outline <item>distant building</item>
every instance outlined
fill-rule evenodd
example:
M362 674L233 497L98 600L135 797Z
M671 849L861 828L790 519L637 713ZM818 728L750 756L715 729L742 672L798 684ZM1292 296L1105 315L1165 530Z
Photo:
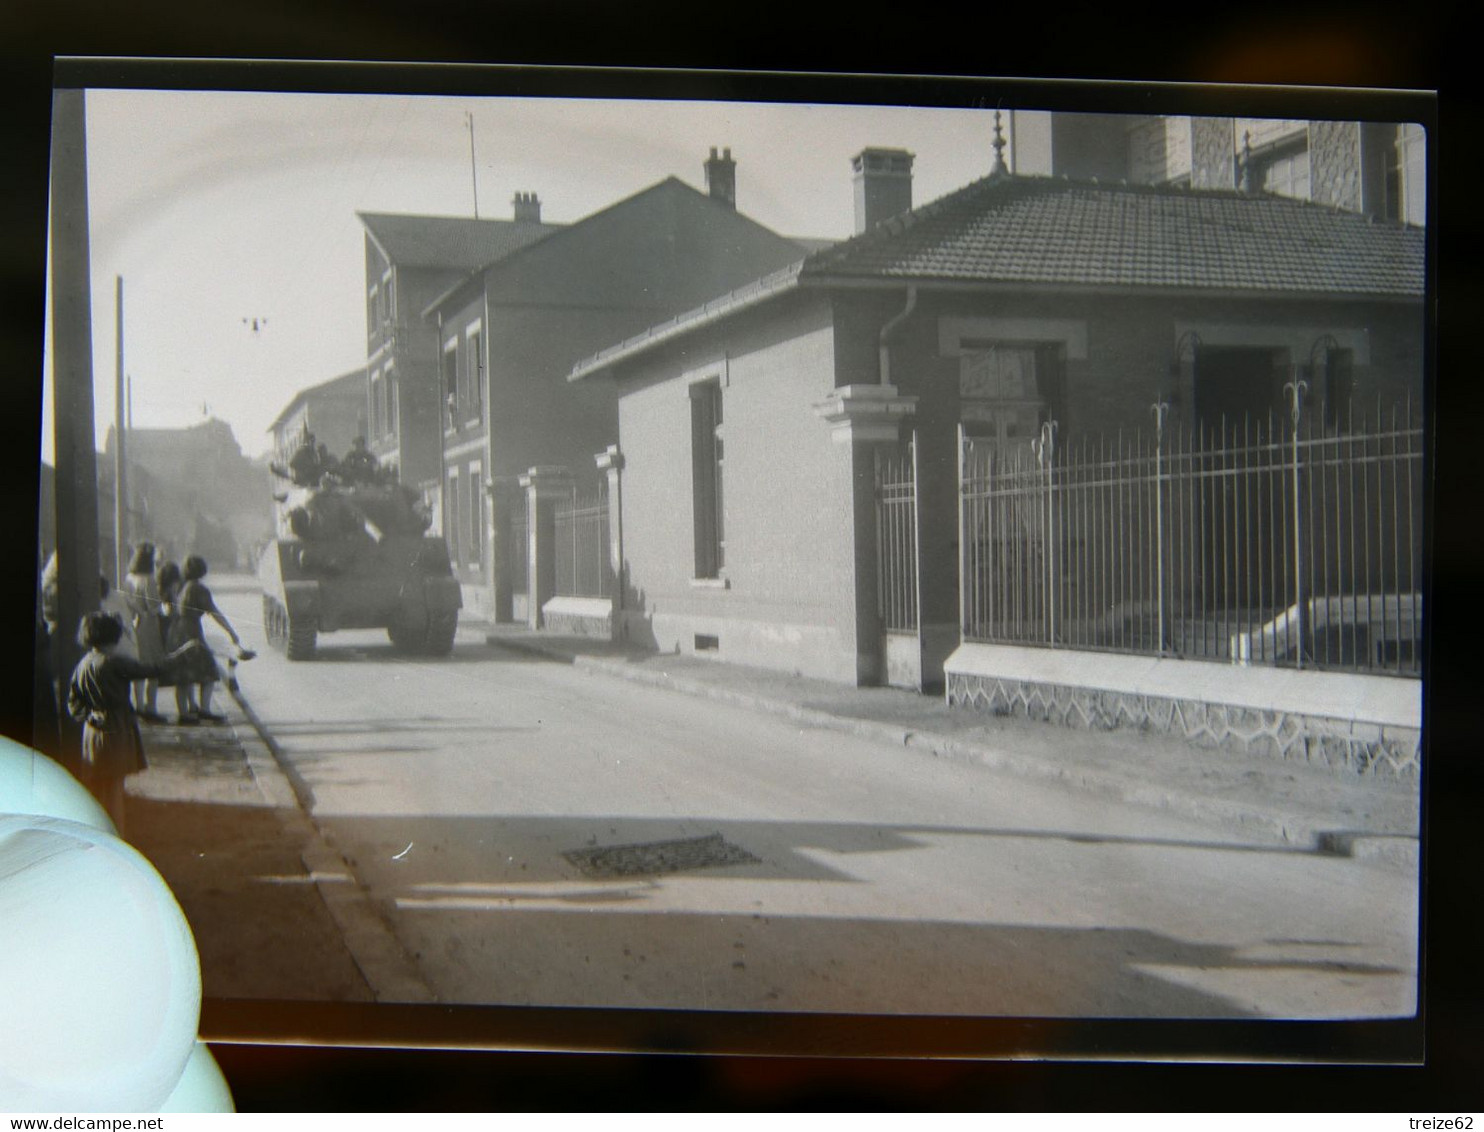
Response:
M213 419L182 429L130 429L127 434L128 523L132 542L154 541L163 556L178 560L191 553L202 554L215 569L252 569L255 548L271 537L274 528L270 485L264 466L245 457L228 423ZM107 564L104 573L111 576L113 560L113 474L114 430L110 427L99 466L100 562Z
M1056 112L1046 116L1035 128L1049 130L1050 173L1083 180L1126 181L1131 184L1262 191L1415 225L1425 224L1426 182L1424 130L1419 124L1215 117L1111 115Z
M670 177L579 221L481 265L428 303L425 313L430 334L436 335L436 365L418 370L425 389L403 374L402 397L425 405L435 396L441 407L442 528L464 587L466 606L499 620L525 618L526 522L520 477L536 465L563 467L577 490L597 483L594 457L617 439L615 390L602 382L571 386L566 379L574 363L602 346L804 257L810 247L779 235L737 211L735 163L729 150L712 150L704 164L706 192ZM516 215L534 206L534 196L520 193L515 200Z
M285 467L306 434L311 432L319 443L324 443L331 454L338 458L349 451L355 439L368 436L368 393L365 367L359 367L345 374L301 391L288 403L269 428L273 438L273 460Z

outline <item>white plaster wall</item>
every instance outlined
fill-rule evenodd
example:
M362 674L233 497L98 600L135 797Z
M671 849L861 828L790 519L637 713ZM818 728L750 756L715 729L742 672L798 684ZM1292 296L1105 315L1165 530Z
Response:
M620 385L620 446L624 455L624 538L629 590L626 599L630 635L648 629L661 649L693 652L697 633L719 638L718 659L852 682L856 672L849 453L812 409L834 389L834 344L828 309L822 303L718 328L688 341L684 348L649 359ZM689 384L715 377L722 381L725 453L723 494L726 556L722 583L695 581Z

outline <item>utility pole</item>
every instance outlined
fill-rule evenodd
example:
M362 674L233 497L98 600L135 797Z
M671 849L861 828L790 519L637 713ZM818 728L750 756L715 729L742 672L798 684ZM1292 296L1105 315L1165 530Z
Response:
M51 159L52 351L56 472L55 508L58 579L57 625L53 638L52 661L55 678L65 682L81 656L76 638L81 617L99 606L97 475L93 388L85 94L82 89L64 89L54 92ZM79 750L79 729L61 712L62 754L73 755Z
M474 218L478 219L477 167L475 160L475 144L472 117L472 112L466 110L466 121L469 133L471 161L471 176L473 187L474 211Z
M114 585L122 590L127 571L126 556L129 534L128 517L127 468L125 429L124 317L122 276L116 276L116 361L114 474L115 496L115 572Z

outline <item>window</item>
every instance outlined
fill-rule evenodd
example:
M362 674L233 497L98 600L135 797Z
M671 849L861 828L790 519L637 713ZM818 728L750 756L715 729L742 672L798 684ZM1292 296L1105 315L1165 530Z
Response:
M395 370L389 367L385 372L386 400L386 414L384 422L384 431L387 436L396 437L399 431L399 415L398 382Z
M459 379L457 361L457 341L445 344L442 359L442 372L444 400L446 408L445 428L453 428L457 423L457 412L459 388Z
M469 333L466 341L467 353L468 419L478 422L482 415L483 367L482 333L477 329Z
M1266 192L1287 197L1306 200L1311 198L1310 161L1309 151L1305 145L1297 148L1289 147L1276 152L1252 157L1251 183Z
M1385 212L1387 218L1419 226L1425 223L1425 130L1414 122L1398 125L1393 146L1387 157Z
M372 436L382 436L383 412L382 414L383 381L381 373L377 371L372 374L370 384L370 404L371 426Z
M443 511L443 529L449 552L450 560L456 563L460 561L459 546L459 478L456 472L449 476L448 485Z
M464 505L464 529L461 541L464 547L467 564L472 568L478 569L482 554L482 541L480 535L480 521L482 510L479 489L480 477L478 464L470 464L467 469L465 478Z
M1019 343L964 340L959 369L960 417L968 433L1009 442L1035 439L1045 421L1062 419L1065 363L1065 347L1059 343Z
M724 448L721 388L718 381L707 381L690 386L692 435L695 578L718 578L724 563L723 490Z

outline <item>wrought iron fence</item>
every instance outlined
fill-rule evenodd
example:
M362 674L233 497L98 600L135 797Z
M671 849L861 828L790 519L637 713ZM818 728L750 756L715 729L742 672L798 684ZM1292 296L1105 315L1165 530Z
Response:
M507 537L503 541L505 551L503 558L508 567L512 593L523 594L527 592L529 567L529 532L527 516L527 497L523 492L512 497L505 515Z
M575 491L570 502L555 507L555 549L556 593L561 596L588 597L612 597L613 589L609 545L609 506L605 487L600 487L596 492L584 495Z
M891 632L913 632L917 630L919 614L917 576L917 515L914 440L899 450L878 450L876 460L876 499L878 574L878 608L884 630Z
M1417 675L1420 670L1423 487L1421 430L1409 406L1336 424L1304 417L1294 388L1290 420L1243 421L1204 431L1185 431L1166 421L1167 406L1154 407L1154 428L1147 434L1091 437L1058 448L1054 423L1034 443L1013 446L966 438L961 443L961 623L965 639L1288 666Z

